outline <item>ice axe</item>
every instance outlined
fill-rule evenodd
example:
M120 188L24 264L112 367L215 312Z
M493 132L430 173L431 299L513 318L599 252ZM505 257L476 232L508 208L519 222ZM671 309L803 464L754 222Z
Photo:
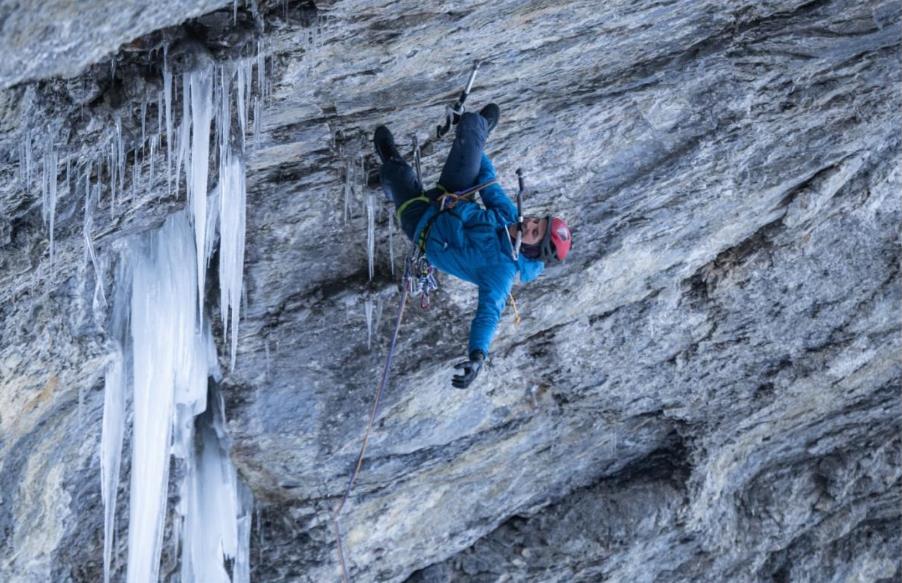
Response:
M478 70L482 62L481 60L476 60L472 68L466 85L455 103L446 107L445 122L444 126L437 126L437 138L440 139L449 131L452 124L457 124L464 111L464 104L470 92Z
M522 208L522 201L525 190L523 174L522 168L518 168L516 172L518 180L517 207L517 233L513 251L512 254L514 261L518 260L520 250L522 242L523 217Z

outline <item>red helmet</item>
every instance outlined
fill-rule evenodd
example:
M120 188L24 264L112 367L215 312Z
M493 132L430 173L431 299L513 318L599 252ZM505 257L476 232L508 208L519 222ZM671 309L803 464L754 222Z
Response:
M572 237L570 229L564 220L560 218L549 215L546 218L546 229L543 239L540 244L540 256L543 261L554 259L558 261L563 261L566 257L572 245Z

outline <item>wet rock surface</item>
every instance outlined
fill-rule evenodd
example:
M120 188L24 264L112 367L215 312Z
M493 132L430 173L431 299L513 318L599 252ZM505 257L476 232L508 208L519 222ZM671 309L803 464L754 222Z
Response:
M429 139L475 58L485 58L469 105L501 104L501 120L487 148L509 193L515 191L517 166L527 171L529 214L560 213L573 227L576 247L568 261L514 292L523 323L505 311L489 366L466 392L450 388L451 365L464 355L475 289L445 276L431 311L406 310L391 380L359 480L340 520L348 566L355 581L898 581L902 491L899 306L900 7L894 2L781 2L591 3L277 3L179 2L164 11L120 2L108 22L20 8L2 24L12 58L0 72L0 294L0 579L16 581L95 581L102 575L99 449L104 370L112 354L107 305L123 240L152 228L186 204L184 192L170 192L158 157L154 183L148 184L147 136L157 133L164 43L174 71L251 55L263 41L269 85L258 142L248 157L246 292L236 368L222 379L234 460L257 503L250 561L256 581L329 581L341 577L330 511L343 493L361 441L400 299L396 284L406 249L380 192L369 137L379 122L389 125L406 153L414 133L425 143L424 175L436 177L450 142ZM104 190L91 229L100 264L97 273L84 253L84 189L65 172L65 161L104 184L110 178L102 164L119 117L130 166L138 154L142 185L127 189L114 210ZM61 159L53 263L42 215L40 162L50 140ZM366 200L377 200L375 278L368 278ZM215 271L208 279L208 309L218 312ZM161 574L178 578L170 542ZM31 182L23 179L25 141L32 144ZM119 510L122 562L128 513Z

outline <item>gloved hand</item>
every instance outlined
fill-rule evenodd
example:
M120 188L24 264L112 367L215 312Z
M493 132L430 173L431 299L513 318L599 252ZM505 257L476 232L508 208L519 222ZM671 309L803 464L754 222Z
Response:
M463 361L455 365L455 369L462 369L463 373L458 375L454 375L452 379L452 385L456 388L462 389L466 388L471 384L478 374L482 367L485 359L484 353L479 350L475 350L470 353L468 361Z

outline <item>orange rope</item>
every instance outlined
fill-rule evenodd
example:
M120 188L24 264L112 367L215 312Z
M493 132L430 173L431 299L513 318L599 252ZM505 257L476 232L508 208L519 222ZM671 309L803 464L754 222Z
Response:
M519 326L521 323L521 317L517 307L517 305L511 292L509 296L514 312L515 316L515 325Z

